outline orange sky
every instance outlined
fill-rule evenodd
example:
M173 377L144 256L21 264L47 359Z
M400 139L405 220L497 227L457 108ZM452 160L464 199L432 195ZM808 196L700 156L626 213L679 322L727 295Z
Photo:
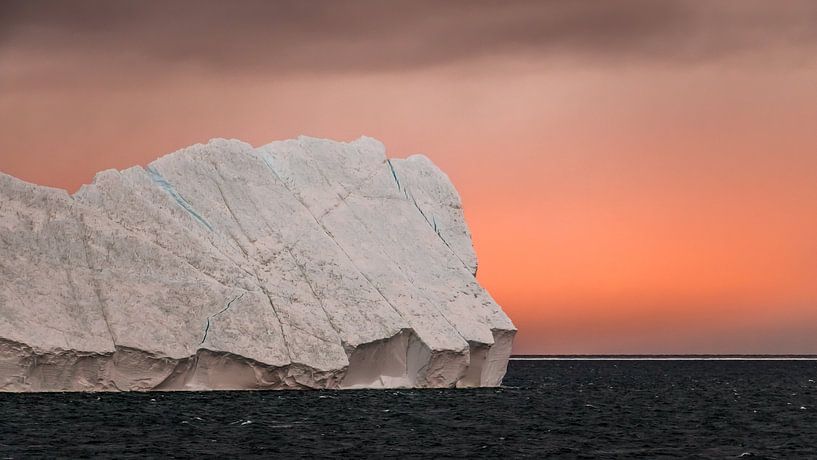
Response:
M516 353L817 353L817 59L813 49L802 49L770 32L757 41L747 15L721 8L720 18L739 18L711 30L699 20L674 25L681 33L664 37L667 27L643 27L611 50L608 37L586 43L582 21L589 11L545 11L540 18L561 17L576 28L568 38L514 38L490 51L466 52L473 27L487 27L478 12L456 15L463 32L440 41L441 51L413 41L413 28L432 31L445 21L406 18L405 33L373 30L374 38L346 37L325 44L355 63L347 68L335 61L325 66L272 49L283 64L254 66L266 54L254 48L236 62L192 45L163 55L107 28L47 26L37 11L20 12L14 33L0 34L0 171L34 182L74 190L99 170L143 164L183 146L213 137L236 137L257 145L302 134L348 140L364 134L382 139L392 157L424 152L450 176L461 193L480 261L479 278L519 326ZM303 42L308 23L294 32L300 52L320 59L325 41ZM772 26L797 31L791 18L803 15L792 4ZM148 13L146 20L121 26L135 36L153 27ZM530 11L502 11L499 22L530 15ZM669 21L658 12L634 24ZM118 45L108 50L92 30ZM392 58L389 50L403 53L407 64ZM624 20L636 16L622 7ZM695 39L684 41L686 26ZM230 33L214 34L229 43ZM562 40L543 52L549 40ZM189 34L199 29L179 27Z

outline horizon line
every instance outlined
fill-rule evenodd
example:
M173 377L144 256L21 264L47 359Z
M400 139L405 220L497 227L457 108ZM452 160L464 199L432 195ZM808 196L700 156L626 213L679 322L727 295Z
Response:
M736 361L751 360L766 360L777 361L786 360L817 361L817 354L623 354L619 355L615 354L581 354L571 355L567 354L557 355L523 355L511 355L509 359L515 361L537 361L578 360L612 361L619 360L663 361L682 360L732 360Z

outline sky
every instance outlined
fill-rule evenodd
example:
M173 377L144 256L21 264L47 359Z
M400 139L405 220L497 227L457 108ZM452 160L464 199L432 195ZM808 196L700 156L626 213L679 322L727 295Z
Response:
M0 2L0 171L32 182L74 191L100 170L142 165L179 148L216 137L237 138L258 145L303 134L349 141L365 134L382 140L392 158L423 152L447 173L460 193L479 259L478 279L504 308L519 329L513 352L526 354L817 353L817 3L806 1L523 1L161 1L7 1Z

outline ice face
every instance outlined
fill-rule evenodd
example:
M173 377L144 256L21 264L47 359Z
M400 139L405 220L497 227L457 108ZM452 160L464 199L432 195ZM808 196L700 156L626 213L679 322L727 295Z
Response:
M241 141L218 139L169 154L143 168L104 171L74 195L0 175L0 389L8 391L295 388L498 386L504 374L516 328L475 278L476 259L458 195L447 177L424 156L387 160L382 143L366 137L348 143L302 137L255 148Z

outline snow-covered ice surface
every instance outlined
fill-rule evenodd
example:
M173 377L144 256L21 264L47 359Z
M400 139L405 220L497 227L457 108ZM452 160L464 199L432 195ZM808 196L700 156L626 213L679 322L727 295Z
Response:
M62 190L34 185L0 174L0 391L76 391L497 386L505 373L516 328L475 278L477 263L458 194L445 174L419 154L405 159L387 159L381 142L365 137L349 143L302 137L256 148L236 140L217 139L169 154L144 167L103 171L72 196Z

